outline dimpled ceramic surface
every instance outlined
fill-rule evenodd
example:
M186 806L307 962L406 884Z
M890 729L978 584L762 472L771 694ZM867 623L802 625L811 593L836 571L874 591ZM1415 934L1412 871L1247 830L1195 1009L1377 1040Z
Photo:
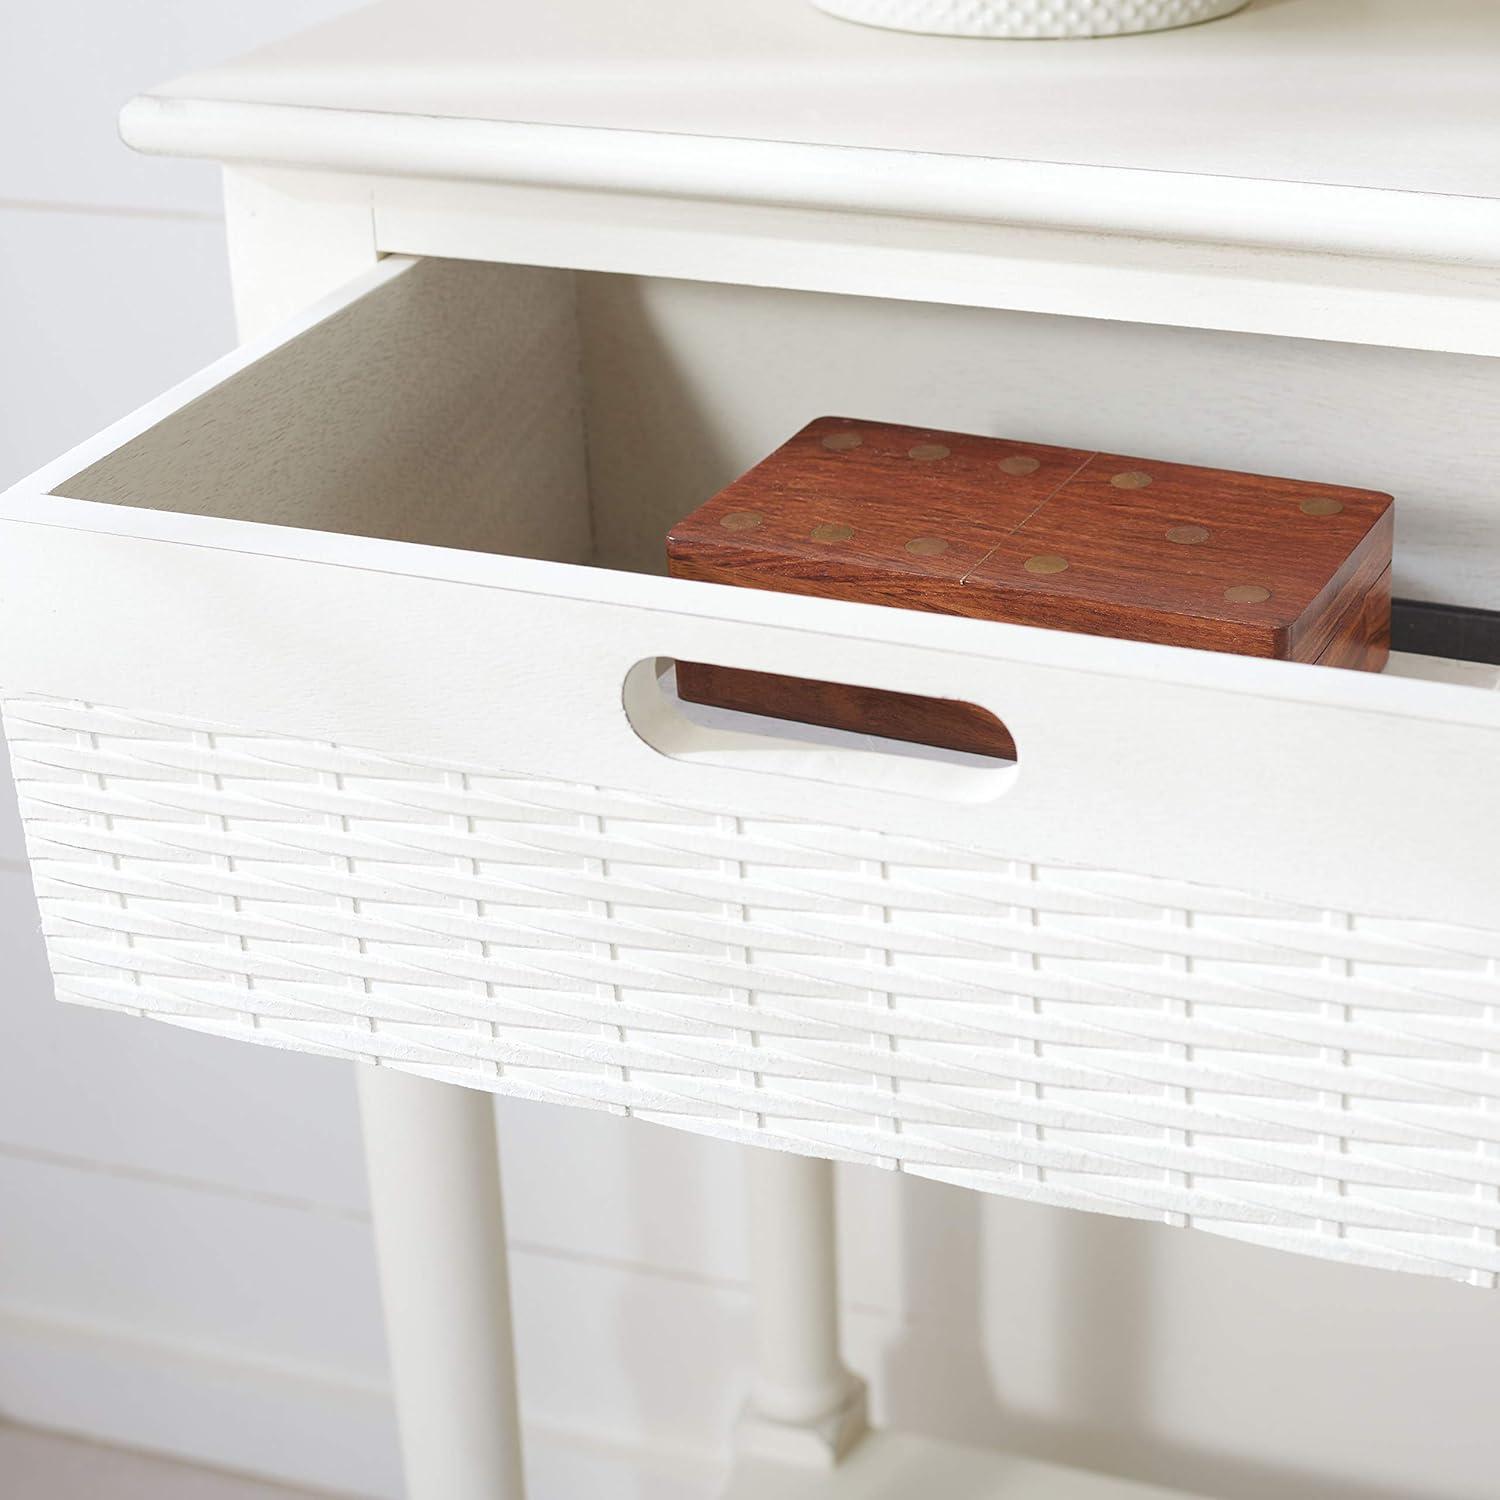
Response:
M842 18L885 28L925 33L980 37L1023 38L1094 37L1170 29L1226 16L1244 7L1248 0L813 0L822 10Z

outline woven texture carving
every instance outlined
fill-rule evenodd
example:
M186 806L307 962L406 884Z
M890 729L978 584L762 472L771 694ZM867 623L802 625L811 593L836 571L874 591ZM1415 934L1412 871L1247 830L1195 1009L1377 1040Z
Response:
M498 1093L613 1110L712 1135L891 1167L1011 1196L1186 1225L1318 1256L1494 1283L1500 1260L1500 942L1495 932L1305 908L1240 892L1099 869L1051 868L889 835L664 804L609 789L399 762L372 753L31 698L10 700L5 714L58 995L261 1043L379 1061Z
M822 9L841 18L890 29L933 34L1006 38L1090 37L1146 32L1183 26L1221 17L1243 8L1248 0L813 0Z

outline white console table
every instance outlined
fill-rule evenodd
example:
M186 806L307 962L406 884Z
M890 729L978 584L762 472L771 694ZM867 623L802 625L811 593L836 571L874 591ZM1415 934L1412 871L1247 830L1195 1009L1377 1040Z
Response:
M339 356L310 375L302 400L342 401L369 373L385 406L361 416L372 433L446 389L448 355L483 372L494 342L462 310L488 305L462 270L382 268L388 256L540 269L516 296L536 315L507 358L520 429L513 451L488 452L482 414L418 435L391 461L391 487L457 464L459 444L559 495L562 448L546 436L565 376L604 394L590 411L587 484L624 498L593 541L617 566L649 573L661 525L816 412L824 392L890 420L1029 423L1039 441L1155 443L1165 457L1318 474L1397 490L1404 509L1397 593L1500 606L1500 521L1483 504L1492 456L1454 426L1473 401L1473 356L1500 356L1500 16L1491 6L1387 0L1255 3L1230 21L1117 43L989 44L899 35L840 24L801 0L388 0L280 45L134 99L122 131L138 150L223 162L237 316L251 350L59 463L14 514L27 538L47 534L13 567L43 577L56 530L127 494L137 451L155 432L254 421L273 393L242 381L300 347L278 328L327 329ZM1112 776L1155 806L1183 808L1180 836L1125 820L1090 834L1102 853L1040 814L1021 828L1026 859L1138 870L1147 875L1471 931L1483 928L1496 882L1472 845L1494 835L1497 797L1483 789L1500 713L1483 670L1405 659L1387 681L1328 685L1310 670L1039 640L1039 632L993 636L1083 736L1076 677L1098 682L1098 713L1127 713L1140 755ZM419 1050L396 1021L359 1075L401 1436L413 1500L518 1500L523 1490L498 1171L486 1088L550 1095L481 1025L472 1076ZM839 1359L830 1158L880 1159L870 1143L766 1121L707 1092L678 1122L802 1154L747 1149L758 1330L733 1495L1165 1500L1165 1491L865 1431L864 1388ZM190 552L205 588L235 594L221 689L179 627L122 608L112 671L135 649L128 686L87 661L86 641L6 647L5 680L26 692L256 727L295 632L268 631L265 666L243 666L234 643L255 637L255 600L299 618L292 554L261 525L251 574L215 571L246 549L202 514L97 525L89 584L108 602L125 549ZM479 565L425 550L376 620L376 593L337 595L333 629L364 612L379 638L334 705L268 713L271 727L307 741L379 746L358 699L387 670L411 702L387 715L394 754L416 750L420 730L439 764L510 765L479 753L505 726L480 692L447 715L425 708L404 632L458 632ZM1422 800L1392 793L1380 807L1391 841L1417 864L1430 898L1405 887L1350 831L1367 795L1360 771L1290 791L1210 727L1316 738L1333 755L1371 743L1430 770ZM1409 1205L1364 1228L1332 1214L1320 1252L1492 1281L1493 1233L1460 1265L1432 1237L1396 1244ZM388 545L460 539L485 522L482 483L451 539L395 525L356 547L351 524L298 511L250 515L328 533L297 553L330 573L384 576ZM914 678L978 650L951 622L919 621L887 641L889 659ZM832 826L859 828L859 797L888 798L893 837L923 827L922 787L816 792ZM740 626L861 635L870 616L798 600L784 618L748 602ZM98 1003L132 1003L50 926L60 990ZM478 550L586 561L558 503L533 534ZM377 301L403 277L453 320L426 342ZM280 1044L359 1053L348 1037L271 1010L227 1035L280 1025ZM43 715L25 766L111 726ZM1286 1047L1305 1042L1313 1062L1340 1060L1311 1024L1355 1023L1333 991ZM212 1026L201 998L162 978L162 996L137 1007ZM657 606L631 583L601 585L616 623ZM558 354L552 298L584 327L582 353ZM1369 954L1321 952L1319 974L1344 980ZM1422 380L1397 388L1393 350L1423 359ZM1019 1169L1014 1188L1046 1197L1047 1166ZM968 812L934 813L938 840L960 839ZM362 464L358 422L328 467ZM631 1070L605 1045L597 1065L620 1089ZM1275 1213L1233 1231L1279 1244ZM904 1167L980 1183L935 1156ZM1164 1199L1169 1223L1220 1211ZM712 629L709 593L676 616ZM1195 1055L1163 1031L1160 1054L1174 1067ZM340 908L360 959L357 893ZM1163 1152L1193 1133L1161 1115ZM1193 997L1164 1002L1161 1015L1186 1025ZM422 345L396 376L391 339ZM352 763L329 764L319 784L344 788ZM581 661L604 617L566 643ZM198 786L223 784L223 764L197 765ZM182 731L205 754L219 753L210 729ZM1341 859L1321 859L1318 840L1352 841ZM226 881L244 850L213 848ZM569 629L561 612L539 616L538 635ZM1163 1157L1164 1192L1191 1175ZM277 490L252 454L249 488ZM1187 1106L1192 1090L1167 1078L1163 1096ZM513 588L543 590L517 563Z

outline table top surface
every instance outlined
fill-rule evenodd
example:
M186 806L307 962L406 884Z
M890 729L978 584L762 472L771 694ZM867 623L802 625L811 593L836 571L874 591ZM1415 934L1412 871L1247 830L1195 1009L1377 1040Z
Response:
M545 0L384 0L299 36L154 90L148 99L204 105L300 106L334 114L521 124L1162 172L1500 199L1500 7L1483 0L1256 0L1234 17L1185 30L1095 41L1019 42L916 36L858 26L829 17L804 0ZM192 111L177 110L184 145L193 131Z

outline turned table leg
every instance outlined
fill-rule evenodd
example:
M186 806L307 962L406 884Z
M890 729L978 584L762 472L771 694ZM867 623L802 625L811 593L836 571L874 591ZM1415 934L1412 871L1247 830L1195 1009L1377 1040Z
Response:
M751 1395L736 1432L741 1453L793 1463L832 1466L863 1435L866 1425L865 1385L844 1367L839 1348L833 1173L830 1162L750 1147L745 1153L749 1207L751 1266L755 1329L755 1371Z
M491 1096L381 1068L361 1067L357 1076L383 1305L408 1500L523 1500L522 1447L512 1346L507 1261Z

